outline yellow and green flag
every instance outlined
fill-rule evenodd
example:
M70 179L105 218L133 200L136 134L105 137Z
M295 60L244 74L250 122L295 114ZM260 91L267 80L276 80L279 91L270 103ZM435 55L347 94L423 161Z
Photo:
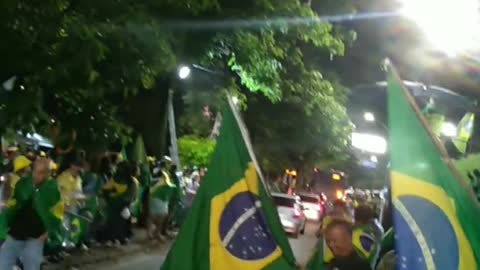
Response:
M391 160L392 199L394 207L394 226L396 237L397 269L471 270L480 269L480 210L474 199L472 192L466 188L465 184L461 179L457 179L456 174L442 157L443 150L436 145L429 133L424 127L421 116L412 99L392 67L388 75L388 87L389 141Z
M469 112L464 115L460 121L457 126L457 134L452 140L453 143L457 149L460 153L465 154L467 149L468 143L473 132L473 128L475 119L475 114Z
M203 180L195 198L189 214L161 269L168 270L247 270L273 269L277 270L296 269L294 256L282 227L275 207L261 180L245 129L233 104L229 102L229 107L222 113L223 118L220 134L207 174Z

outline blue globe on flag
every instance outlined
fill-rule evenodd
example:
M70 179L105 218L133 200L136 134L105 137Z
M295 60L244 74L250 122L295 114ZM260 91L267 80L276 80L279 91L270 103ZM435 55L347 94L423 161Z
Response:
M261 207L261 202L257 196L250 192L246 191L237 194L230 200L223 210L220 220L220 236L223 246L234 256L243 260L260 260L268 257L276 250L277 244L268 228L266 221L266 217Z

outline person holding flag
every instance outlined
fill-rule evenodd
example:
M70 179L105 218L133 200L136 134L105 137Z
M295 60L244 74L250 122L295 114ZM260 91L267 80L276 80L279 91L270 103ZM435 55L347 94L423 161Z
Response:
M164 159L160 164L160 177L157 183L151 188L150 193L150 211L149 224L147 228L148 232L150 238L157 238L163 242L168 233L167 233L169 217L169 211L171 210L170 203L173 195L176 189L176 186L172 180L168 172L167 165L168 159Z
M166 270L258 270L262 269L271 270L278 270L297 269L297 265L279 219L278 214L261 176L247 136L247 132L233 103L229 97L229 105L223 113L222 125L216 148L211 160L209 169L199 188L191 209L161 269Z
M56 180L50 178L50 161L44 158L40 158L35 161L32 176L25 177L20 179L17 184L13 196L7 201L7 207L2 215L5 215L9 230L7 238L0 251L0 269L12 269L18 258L22 260L23 265L25 270L39 270L43 259L43 251L45 243L48 239L57 241L62 238L57 229L61 225L64 211L64 206Z

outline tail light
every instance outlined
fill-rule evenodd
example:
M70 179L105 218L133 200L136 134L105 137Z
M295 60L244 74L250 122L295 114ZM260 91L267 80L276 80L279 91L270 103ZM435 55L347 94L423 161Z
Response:
M295 206L294 208L294 212L293 215L295 218L299 218L301 215L301 209L300 211L299 207Z
M336 193L337 200L338 199L343 199L344 197L344 195L342 191L341 190L337 190Z

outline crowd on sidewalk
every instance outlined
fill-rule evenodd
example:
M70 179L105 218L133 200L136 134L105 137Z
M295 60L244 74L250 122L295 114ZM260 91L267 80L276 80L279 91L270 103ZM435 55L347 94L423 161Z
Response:
M26 270L38 270L45 261L58 262L73 248L87 249L93 245L103 245L108 246L128 244L133 234L132 226L145 227L150 239L163 242L169 238L173 238L192 202L205 170L194 167L180 172L167 156L157 160L149 156L145 162L129 162L125 154L108 152L89 157L83 152L73 152L53 157L47 152L30 150L20 151L18 147L12 145L3 153L1 166L0 201L0 269L10 270L16 267Z

